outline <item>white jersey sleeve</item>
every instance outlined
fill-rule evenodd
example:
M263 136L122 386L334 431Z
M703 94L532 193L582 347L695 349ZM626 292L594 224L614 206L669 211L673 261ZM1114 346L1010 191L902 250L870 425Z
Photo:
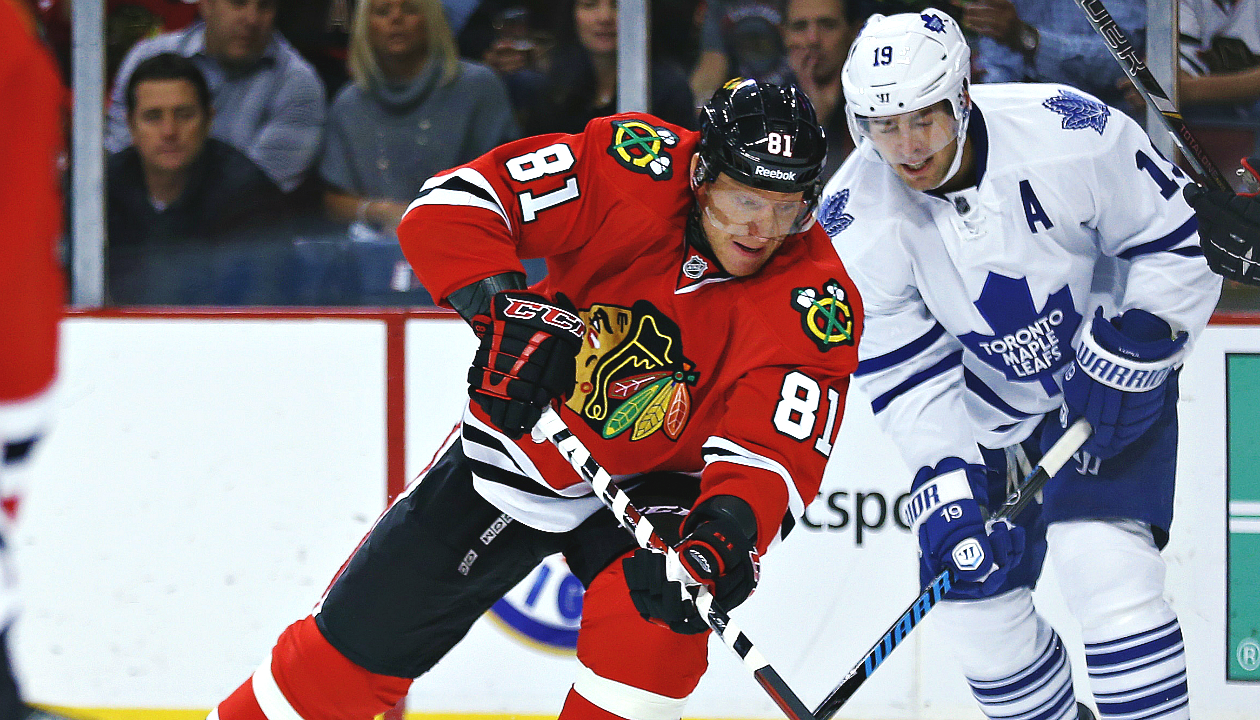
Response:
M836 236L836 246L862 298L867 321L859 351L859 366L853 377L858 388L866 396L882 429L890 435L911 469L934 466L944 457L958 457L969 463L981 464L982 460L964 402L963 346L932 315L919 291L916 270L904 244L915 232L913 224L872 210L876 209L864 199L878 196L874 194L853 199L864 206L858 214L864 217L879 217L883 220L867 231ZM877 177L860 177L863 167L872 164L852 154L828 189L859 185L867 188L881 180ZM843 212L850 192L841 190L827 202L831 223L852 217Z
M1135 121L1118 112L1099 141L1103 145L1091 157L1092 180L1089 184L1095 215L1088 225L1096 230L1102 254L1119 259L1124 292L1116 301L1115 313L1138 307L1166 320L1175 330L1187 330L1193 341L1206 325L1220 293L1221 279L1210 270L1202 256L1197 231L1197 219L1180 192L1189 181L1184 172L1161 156Z

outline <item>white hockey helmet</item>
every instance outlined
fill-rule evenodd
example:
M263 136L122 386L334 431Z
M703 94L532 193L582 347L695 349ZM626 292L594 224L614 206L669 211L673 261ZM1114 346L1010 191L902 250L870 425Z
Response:
M956 173L961 160L970 108L968 90L970 83L970 50L956 21L942 11L928 8L921 12L884 16L876 13L867 20L852 45L842 71L846 118L857 149L867 158L877 160L881 158L860 118L890 117L930 107L947 100L953 112L958 151L946 179Z

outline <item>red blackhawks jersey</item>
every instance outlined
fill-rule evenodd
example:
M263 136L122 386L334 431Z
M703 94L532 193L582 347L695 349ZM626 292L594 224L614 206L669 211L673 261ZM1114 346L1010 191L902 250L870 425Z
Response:
M29 439L41 433L49 419L51 402L47 392L56 374L58 323L63 307L63 286L57 250L62 215L58 165L63 148L61 133L65 95L56 67L37 37L31 11L19 0L0 0L0 95L5 101L0 117L0 214L6 224L0 240L0 443Z
M562 417L615 479L656 470L698 475L703 498L722 494L740 496L755 509L761 550L788 530L816 494L839 425L862 324L860 299L822 227L788 238L758 275L734 279L685 239L694 201L687 170L699 136L640 113L593 120L581 135L544 135L513 142L426 182L398 228L402 247L427 289L438 299L490 275L523 270L519 258L545 258L549 275L533 289L550 297L562 292L575 304L587 327L573 392L561 410ZM602 505L551 444L509 440L490 425L474 403L465 414L462 441L479 492L514 518L543 530L564 531L577 525Z

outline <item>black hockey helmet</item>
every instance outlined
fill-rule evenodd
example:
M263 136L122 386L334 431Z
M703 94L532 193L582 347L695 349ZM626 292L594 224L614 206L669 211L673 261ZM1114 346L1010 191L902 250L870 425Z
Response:
M826 156L826 139L811 102L798 88L758 82L750 79L733 79L718 90L700 111L700 160L693 181L695 185L715 180L719 173L724 173L744 184L763 190L788 193L804 192L807 203L816 202L820 189L820 175Z

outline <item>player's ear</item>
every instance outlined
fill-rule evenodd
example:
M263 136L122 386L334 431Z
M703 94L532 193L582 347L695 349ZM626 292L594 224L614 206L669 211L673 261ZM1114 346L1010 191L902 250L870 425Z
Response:
M693 191L697 191L700 186L704 183L707 172L707 164L703 162L698 152L691 156L689 168L690 185Z

